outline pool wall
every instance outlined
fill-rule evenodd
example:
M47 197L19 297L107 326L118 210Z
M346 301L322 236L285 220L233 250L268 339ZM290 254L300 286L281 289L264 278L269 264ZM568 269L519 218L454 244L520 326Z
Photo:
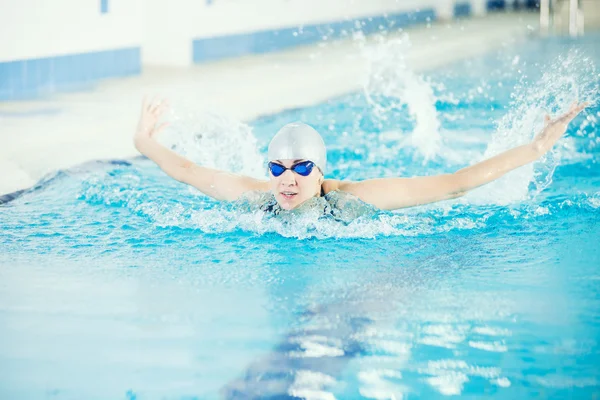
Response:
M22 2L2 3L0 7L0 35L3 39L0 48L0 101L29 99L57 92L85 89L105 78L139 75L146 66L186 67L197 63L253 54L271 52L330 39L347 37L360 30L365 34L476 14L483 15L489 9L503 8L504 0L375 0L366 1L346 0L257 0L249 2L234 2L227 0L176 0L168 3L156 0L104 0L88 2L73 0L59 0L51 2L40 0L30 0Z
M60 0L55 1L27 0L23 1L4 1L0 3L0 101L28 98L63 90L80 89L99 79L139 74L141 70L141 59L143 32L142 6L140 0L98 1Z

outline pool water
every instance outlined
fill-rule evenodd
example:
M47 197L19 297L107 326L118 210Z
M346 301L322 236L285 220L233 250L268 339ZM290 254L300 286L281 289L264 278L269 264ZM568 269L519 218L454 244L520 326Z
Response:
M242 204L219 204L168 178L146 159L89 163L48 177L33 188L0 208L0 399L248 399L252 398L363 399L437 398L458 395L468 398L594 398L600 395L600 185L598 118L600 36L592 34L577 40L558 38L536 39L419 76L398 65L398 53L376 58L364 91L310 107L262 117L248 126L216 116L201 114L179 118L165 138L193 160L253 175L265 175L264 159L268 140L283 124L300 119L317 127L328 145L329 177L341 179L426 175L451 172L530 139L540 126L545 111L565 111L574 99L594 102L570 127L568 133L548 156L458 200L391 212L379 212L364 205L363 216L344 221L313 213L293 213L281 218L248 209Z

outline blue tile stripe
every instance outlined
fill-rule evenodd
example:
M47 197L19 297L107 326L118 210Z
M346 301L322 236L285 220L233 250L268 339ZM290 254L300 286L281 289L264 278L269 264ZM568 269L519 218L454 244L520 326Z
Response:
M504 0L488 0L487 5L487 9L490 10L500 10L505 8L506 6L506 1Z
M98 80L110 77L120 77L141 74L141 47L134 47L104 51L67 55L52 57L4 62L0 62L0 100L14 100L31 98L59 91L76 90L92 86Z
M472 10L471 7L471 3L469 2L463 2L461 3L456 3L454 7L454 16L457 17L462 17L471 15Z
M322 24L305 25L301 28L295 27L270 30L208 38L200 38L192 40L193 59L195 63L251 54L258 54L272 52L292 47L314 43L324 39L339 38L348 36L357 31L368 34L384 30L403 28L411 25L435 20L436 16L434 9L426 9L413 12L362 18L354 20L333 22Z

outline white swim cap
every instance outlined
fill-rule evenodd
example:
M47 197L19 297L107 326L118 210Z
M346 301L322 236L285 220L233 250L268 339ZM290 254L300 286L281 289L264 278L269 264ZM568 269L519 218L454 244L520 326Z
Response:
M326 164L326 150L324 142L321 136L315 129L308 125L301 122L295 122L286 125L280 129L270 142L268 149L268 161L290 159L304 159L312 161L321 171L324 175Z

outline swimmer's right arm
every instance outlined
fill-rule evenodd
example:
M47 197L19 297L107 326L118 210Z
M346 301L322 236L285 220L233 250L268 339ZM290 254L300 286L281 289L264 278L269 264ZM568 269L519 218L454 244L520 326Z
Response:
M515 169L535 161L549 151L564 134L569 124L589 103L578 104L574 103L566 113L554 119L547 116L542 130L530 143L510 149L493 157L452 173L432 176L405 178L388 178L370 179L358 182L332 181L325 191L338 190L348 192L358 197L365 202L373 205L381 209L390 210L421 205L461 197L469 191L495 180Z
M150 102L144 99L139 122L134 139L135 148L145 156L155 162L166 174L180 182L193 186L206 195L218 200L227 201L235 201L245 193L251 191L269 191L268 182L215 169L200 166L171 150L163 146L155 140L157 134L166 127L168 123L157 124L168 107L167 102Z

